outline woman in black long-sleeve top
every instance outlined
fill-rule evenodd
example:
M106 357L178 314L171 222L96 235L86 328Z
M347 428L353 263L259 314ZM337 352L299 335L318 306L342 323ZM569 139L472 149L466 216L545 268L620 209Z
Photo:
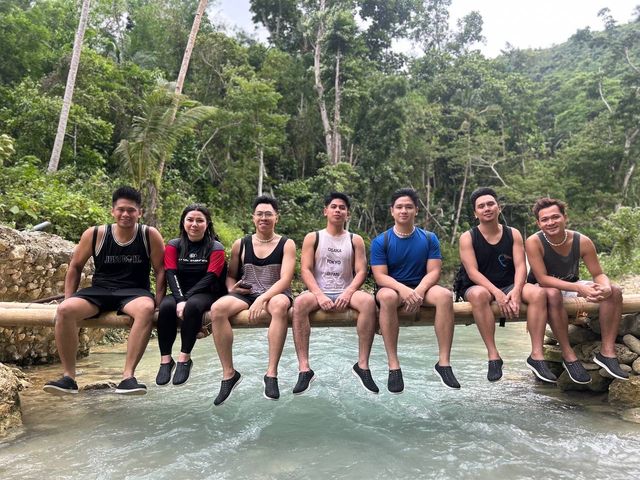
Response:
M167 279L172 295L165 297L160 305L157 328L161 359L161 363L156 379L156 385L165 385L169 383L174 367L176 368L172 384L183 385L188 380L193 361L189 358L198 333L201 329L203 314L208 311L215 300L226 294L225 279L227 271L223 246L216 239L209 210L204 205L193 204L186 207L182 213L180 221L180 237L171 240L166 246L164 259ZM180 325L182 345L177 364L171 356L172 347L177 335L177 328L180 321Z

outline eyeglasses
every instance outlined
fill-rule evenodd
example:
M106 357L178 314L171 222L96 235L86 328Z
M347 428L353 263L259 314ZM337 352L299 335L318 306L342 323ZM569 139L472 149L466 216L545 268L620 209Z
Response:
M275 215L275 213L270 211L258 211L253 213L253 215L258 218L265 218L269 219L274 217Z

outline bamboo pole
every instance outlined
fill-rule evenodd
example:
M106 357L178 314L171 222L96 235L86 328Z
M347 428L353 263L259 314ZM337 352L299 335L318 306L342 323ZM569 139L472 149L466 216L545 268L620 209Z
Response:
M31 326L54 326L55 312L57 305L47 305L31 303L0 302L0 327ZM343 312L330 312L318 311L312 314L310 318L312 327L355 327L357 314L354 310L349 309ZM127 315L118 315L114 312L107 312L96 318L83 320L78 323L78 327L113 328L130 328L132 321ZM595 303L590 303L580 298L568 298L563 301L571 323L581 323L579 317L583 314L597 313L599 305ZM399 311L400 326L433 326L435 311L433 307L422 307L419 312L411 314ZM269 326L270 317L267 313L252 321L249 320L247 311L243 311L231 319L232 326L238 328L257 328ZM455 324L469 325L473 323L471 305L466 302L456 302L454 306ZM633 313L640 312L640 294L624 295L623 304L623 313ZM505 321L510 322L526 321L526 305L522 305L519 318ZM497 319L500 315L499 307L493 302L492 309Z

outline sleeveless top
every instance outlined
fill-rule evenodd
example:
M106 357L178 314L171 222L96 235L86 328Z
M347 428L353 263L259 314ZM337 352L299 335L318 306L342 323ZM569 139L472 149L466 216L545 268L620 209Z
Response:
M149 235L148 226L136 224L134 237L126 243L122 244L117 241L113 234L112 225L108 223L105 227L103 239L97 244L98 228L94 226L92 246L95 270L91 286L114 290L119 289L134 288L150 290L149 274L151 265L150 258Z
M498 288L503 288L513 284L515 276L515 267L513 261L513 235L510 227L504 225L502 235L498 243L494 245L487 242L477 226L472 229L476 231L474 236L472 231L472 242L478 267L478 271L481 273Z
M580 235L577 231L573 233L573 239L571 249L567 256L563 256L557 253L548 243L544 237L543 232L539 231L537 235L543 247L543 259L548 276L549 275L568 282L575 282L579 280L580 242ZM532 271L529 272L528 283L538 283Z
M346 231L339 236L335 237L331 235L325 229L318 231L318 244L315 251L314 274L315 279L319 287L324 293L337 294L342 293L353 280L353 247L350 233Z
M288 238L283 235L274 249L266 258L258 258L254 253L252 241L252 235L247 235L241 241L239 256L241 262L242 282L252 285L251 295L259 295L265 292L280 279L281 268L284 252L284 246ZM291 290L289 286L283 293L291 298ZM242 261L242 253L244 249L244 261Z

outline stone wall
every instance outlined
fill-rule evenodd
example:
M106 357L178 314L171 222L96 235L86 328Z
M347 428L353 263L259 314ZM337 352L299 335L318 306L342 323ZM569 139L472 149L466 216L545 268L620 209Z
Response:
M24 374L16 368L11 368L0 363L0 437L4 436L8 430L22 425L22 415L20 407L20 400L19 393L28 383Z
M74 244L57 236L41 232L21 232L0 225L0 301L27 302L64 293L64 281ZM4 328L0 327L0 362L16 363L22 365L49 363L57 359L57 355L53 327L18 327ZM104 336L104 329L83 329L80 334L79 357L88 355L90 346ZM80 284L81 288L90 285L94 262L90 260L83 272Z
M583 325L569 325L569 338L576 355L593 379L590 384L582 385L573 383L562 366L562 356L561 351L553 334L548 327L545 339L545 357L550 367L558 376L558 386L564 391L578 391L609 392L609 401L621 403L628 407L640 407L640 351L640 313L623 315L619 330L615 348L617 357L622 369L630 373L630 381L615 380L596 364L592 362L592 358L600 349L600 326L598 318L592 318Z

